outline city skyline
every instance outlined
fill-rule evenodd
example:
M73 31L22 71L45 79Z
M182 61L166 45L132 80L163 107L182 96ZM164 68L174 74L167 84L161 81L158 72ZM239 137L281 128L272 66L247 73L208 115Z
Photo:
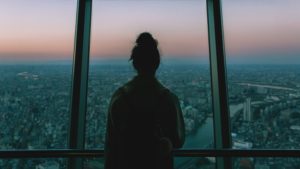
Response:
M299 148L300 134L300 92L300 71L299 66L252 66L236 65L229 68L227 81L228 89L228 104L229 108L232 143L232 149L280 149L291 150ZM0 146L3 150L10 149L14 150L21 149L63 149L68 147L67 139L69 134L70 105L72 92L72 65L30 65L28 66L0 66L1 80L3 84L0 88L1 97L0 104L2 135ZM211 94L211 87L209 67L205 65L199 66L192 65L184 66L168 65L158 72L157 79L171 91L178 96L184 119L186 132L186 140L184 148L199 149L205 148L214 150L214 127L213 104ZM107 113L111 96L118 88L131 79L134 74L133 70L126 66L99 65L90 67L86 101L87 102L85 136L85 149L104 149ZM27 169L41 166L46 168L50 166L49 161L55 164L54 169L66 169L66 163L58 158L51 159L1 160L0 164L1 168L18 168ZM257 166L273 168L277 166L293 169L297 169L300 164L300 160L296 158L291 159L283 158L272 158L256 159L251 162ZM179 161L176 157L175 162L176 169L197 169L200 164L209 169L215 168L215 160L208 163L199 163L203 160L196 158L187 158ZM98 159L91 159L86 162L94 165L92 169L102 169L103 163ZM235 165L240 164L237 159Z

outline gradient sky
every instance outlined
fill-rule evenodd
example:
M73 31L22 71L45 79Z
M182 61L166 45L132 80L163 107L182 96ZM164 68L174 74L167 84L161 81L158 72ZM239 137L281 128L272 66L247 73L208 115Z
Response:
M179 58L192 57L208 58L207 22L205 0L107 0L94 0L92 22L91 53L92 58L106 58L129 57L135 39L140 32L149 31L158 39L161 52L165 57L175 57ZM223 0L223 16L227 58L228 62L262 62L277 63L300 62L300 0ZM11 0L1 2L0 11L0 61L11 60L46 59L71 59L73 51L75 26L76 4L75 0Z
M2 1L0 7L0 21L1 25L0 34L0 60L13 59L21 60L32 59L51 59L53 58L58 59L67 57L71 58L72 56L75 27L76 1L74 0L25 0L11 0L7 1Z
M227 61L232 62L277 63L285 63L300 64L300 0L223 0L223 19L227 57Z

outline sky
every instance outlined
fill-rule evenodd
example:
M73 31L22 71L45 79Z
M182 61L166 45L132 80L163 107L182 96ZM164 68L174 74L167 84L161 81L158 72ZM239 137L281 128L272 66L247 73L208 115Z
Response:
M198 58L208 61L208 43L206 9L205 0L94 0L93 5L91 39L91 47L90 51L92 59L115 58L129 58L135 40L139 33L146 31L151 32L158 41L162 57L183 59ZM256 63L300 63L300 0L223 0L223 19L225 43L225 49L228 62L233 63L251 62ZM9 60L61 60L72 59L74 44L76 9L77 2L73 0L11 0L1 2L0 11L0 63Z

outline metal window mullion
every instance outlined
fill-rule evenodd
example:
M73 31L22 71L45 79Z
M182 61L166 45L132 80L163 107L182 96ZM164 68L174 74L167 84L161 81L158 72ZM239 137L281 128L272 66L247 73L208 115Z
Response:
M226 71L226 67L224 47L223 30L222 19L221 0L207 0L207 12L208 24L209 44L210 58L211 78L213 105L214 125L215 147L217 149L222 149L231 148L231 144L230 119L228 105L227 100ZM217 169L227 169L231 168L231 159L229 158L217 157Z
M92 0L78 0L77 7L77 13L76 24L74 53L73 66L73 74L72 95L71 114L69 142L69 149L84 149L85 139L85 126L86 114L87 92L88 78L89 62L90 40L91 19L92 5ZM72 158L69 160L68 167L70 169L82 169L83 163L83 159Z

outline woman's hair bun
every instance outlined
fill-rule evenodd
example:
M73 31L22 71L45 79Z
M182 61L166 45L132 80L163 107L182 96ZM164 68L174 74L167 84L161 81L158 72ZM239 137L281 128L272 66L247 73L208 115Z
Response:
M143 32L145 33L141 33L138 38L137 37L136 43L138 47L155 47L156 49L157 45L157 41L153 38L151 34L147 32Z
M130 59L131 60L134 67L140 74L155 74L156 71L160 63L160 56L159 51L157 47L158 43L156 39L153 38L151 34L147 32L144 32L140 34L136 40L136 43L132 51Z

